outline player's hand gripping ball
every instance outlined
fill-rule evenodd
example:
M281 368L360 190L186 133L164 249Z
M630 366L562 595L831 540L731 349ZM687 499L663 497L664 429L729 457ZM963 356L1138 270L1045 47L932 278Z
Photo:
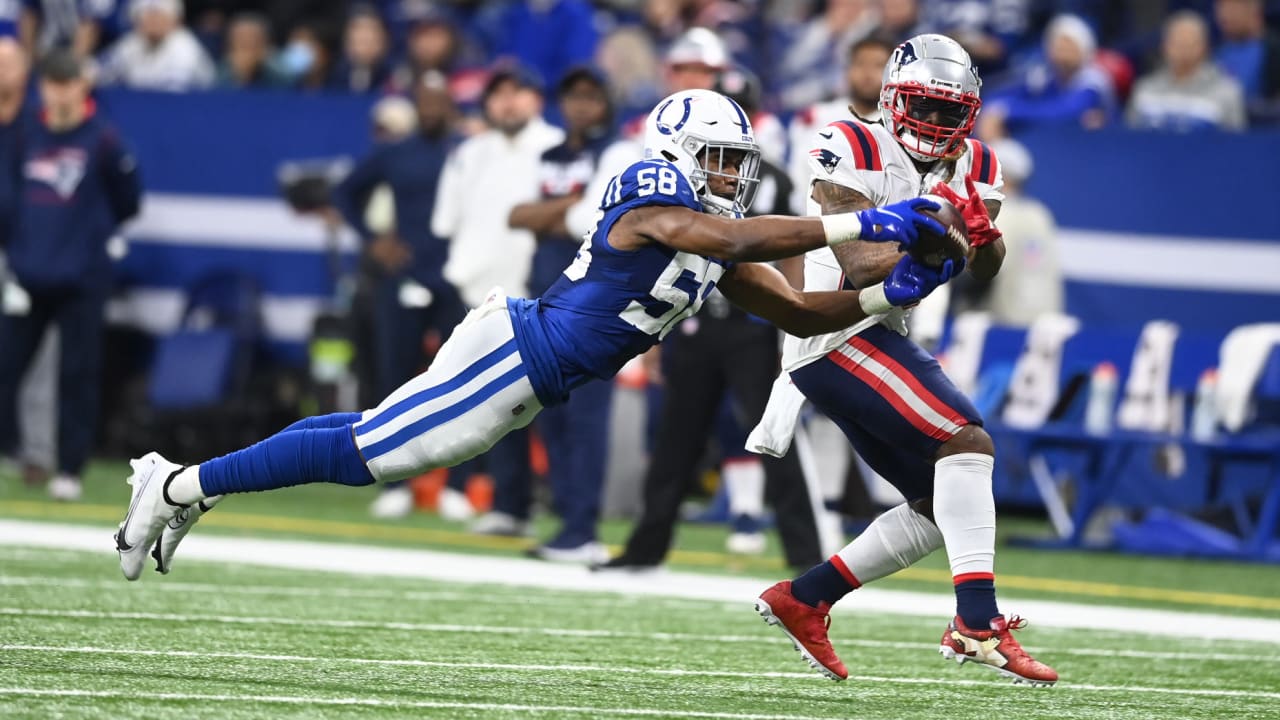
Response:
M946 260L952 260L955 264L961 265L969 253L970 245L964 217L951 201L939 195L927 195L921 196L938 204L938 210L921 210L922 213L934 218L942 225L944 231L941 235L922 226L917 239L908 249L909 254L920 263L932 268L941 268Z

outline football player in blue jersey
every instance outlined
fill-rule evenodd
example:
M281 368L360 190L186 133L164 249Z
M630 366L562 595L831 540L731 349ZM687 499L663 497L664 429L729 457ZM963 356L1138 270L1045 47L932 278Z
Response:
M593 378L611 378L627 361L656 344L679 322L695 313L714 286L740 307L799 337L831 332L893 307L914 304L962 268L949 265L933 270L905 257L884 282L858 291L798 292L766 262L857 239L912 245L921 227L941 234L941 225L920 211L938 207L922 198L852 213L803 218L768 216L742 219L755 191L760 153L747 117L737 103L712 91L680 91L660 102L646 121L645 157L612 180L600 203L597 223L562 276L539 300L508 298L498 288L456 328L428 370L399 388L373 410L306 418L254 446L199 464L183 467L153 452L133 462L131 503L115 537L124 576L136 580L149 553L162 574L170 571L174 550L198 518L223 496L325 481L358 486L413 476L434 468L452 466L487 450L506 433L529 424L542 408L563 402L571 390Z

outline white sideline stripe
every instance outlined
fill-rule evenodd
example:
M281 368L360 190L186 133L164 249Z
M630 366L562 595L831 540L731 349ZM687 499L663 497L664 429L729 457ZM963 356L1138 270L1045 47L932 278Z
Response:
M293 540L197 535L187 537L182 546L182 559L372 576L430 579L447 582L488 584L657 597L750 603L768 584L757 579L719 576L670 571L639 576L614 573L592 573L582 567L562 566L519 558L456 554L438 551ZM1280 644L1280 620L1217 614L1011 598L1007 592L1002 601L1005 611L1030 617L1037 626ZM83 550L115 559L110 540L112 528L0 519L0 544ZM931 617L938 621L954 614L954 597L950 595L871 588L860 588L852 599L836 606L836 614L881 613Z
M321 252L326 251L327 231L322 220L317 217L297 215L282 199L272 198L193 195L151 192L144 195L140 216L125 227L123 234L129 238L170 245L196 245L225 248L232 247L259 250L279 250ZM339 249L353 252L358 246L355 234L345 227L339 232Z
M1177 237L1069 229L1062 229L1058 235L1061 245L1060 260L1066 279L1123 285L1189 289L1218 292L1280 293L1280 286L1275 279L1275 268L1280 267L1280 246L1273 242L1254 242L1221 238Z
M401 701L351 697L343 698L270 695L239 695L76 690L5 687L0 689L0 695L39 697L69 697L158 700L174 700L330 706L359 706L406 709L447 709L550 713L572 713L596 717L613 716L674 717L703 718L709 720L812 720L809 716L724 713L683 710L657 710L638 708L605 708L589 706L537 705L435 701Z
M325 598L376 599L400 601L423 601L454 600L477 604L534 604L562 606L569 599L565 596L550 598L500 595L492 596L475 592L435 591L386 591L328 587L324 589ZM1157 660L1251 662L1280 662L1280 655L1228 653L1174 652L1052 647L1052 654L1097 657L1125 657ZM166 582L148 587L148 591L165 591L177 593L215 593L221 595L286 596L314 597L316 589L290 586L244 586L174 582ZM743 606L733 603L667 600L648 598L619 597L615 599L585 598L576 595L571 601L578 606L618 607L622 605L636 605L683 608L707 608L716 604L726 611L742 610ZM119 581L88 581L35 577L0 576L0 586L119 589ZM843 637L837 634L833 640L841 647L914 650L934 650L937 646L933 643L890 641ZM704 642L716 640L707 636L695 635L683 639ZM747 642L752 638L745 636L723 636L732 639L727 642ZM759 638L760 642L771 643L774 639L770 633ZM646 639L671 640L671 633ZM469 629L479 632L488 632L491 628L476 626Z
M135 286L109 300L106 319L113 324L130 326L152 334L162 335L172 333L179 325L186 304L185 292L176 289L139 288ZM269 338L279 341L304 342L310 338L315 317L327 307L326 299L320 297L263 295L261 305L263 331Z

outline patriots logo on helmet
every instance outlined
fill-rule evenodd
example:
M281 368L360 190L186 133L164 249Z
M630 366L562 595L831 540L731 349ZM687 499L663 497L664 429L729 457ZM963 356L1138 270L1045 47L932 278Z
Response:
M896 64L900 67L915 61L919 60L916 51L912 42L908 41L899 46L897 50Z
M829 174L833 173L841 158L833 152L824 148L816 148L810 151L811 157L815 158L818 162Z

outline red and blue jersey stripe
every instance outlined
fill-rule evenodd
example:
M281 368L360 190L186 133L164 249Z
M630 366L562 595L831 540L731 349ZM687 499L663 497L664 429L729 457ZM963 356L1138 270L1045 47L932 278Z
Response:
M972 158L968 177L976 183L981 183L989 185L994 185L997 177L998 161L995 154L985 143L972 138L967 140Z
M843 120L832 123L829 127L839 130L845 137L852 149L855 166L863 170L882 171L883 167L879 147L870 129L860 123L853 121Z

